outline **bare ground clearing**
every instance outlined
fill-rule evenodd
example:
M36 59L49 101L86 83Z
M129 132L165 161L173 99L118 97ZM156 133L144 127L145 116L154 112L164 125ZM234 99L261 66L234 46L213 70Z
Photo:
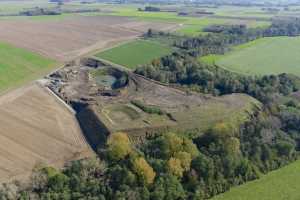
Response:
M251 97L243 94L226 95L221 97L215 97L186 91L175 86L166 85L143 77L136 74L119 69L92 58L82 59L80 64L70 65L55 72L48 77L48 86L67 103L69 103L77 112L77 118L86 137L93 148L103 144L108 135L119 131L128 133L131 139L137 142L142 141L148 136L169 131L189 132L189 134L196 134L193 136L198 136L215 124L219 122L228 121L238 125L248 119L254 111L260 109L260 103Z
M33 168L40 166L50 165L56 167L62 167L65 162L75 159L78 159L93 155L92 152L81 132L73 113L54 96L50 91L43 87L35 84L10 92L0 97L0 178L0 182L23 178L30 174Z
M146 31L150 28L165 31L172 30L177 27L177 24L172 23L150 22L141 21L133 18L112 16L90 16L88 17L80 16L63 19L59 21L27 20L0 20L0 41L8 42L18 47L24 48L61 61L68 61L94 50L100 50L117 44L121 42L136 38Z

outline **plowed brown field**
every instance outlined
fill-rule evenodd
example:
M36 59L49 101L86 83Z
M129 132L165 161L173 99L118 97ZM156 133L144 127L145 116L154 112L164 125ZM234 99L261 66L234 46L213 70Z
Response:
M158 30L171 30L177 27L177 25L172 23L151 22L147 22L125 17L109 16L91 16L87 17L81 16L74 17L58 20L49 21L39 20L0 20L0 41L8 42L18 47L24 48L61 61L67 61L94 50L106 48L127 40L133 39L145 32L150 28Z
M92 155L92 151L88 145L78 125L73 113L48 90L41 86L35 84L8 93L0 97L0 182L6 181L26 176L31 172L33 168L40 166L48 165L56 167L61 167L67 161L83 158Z

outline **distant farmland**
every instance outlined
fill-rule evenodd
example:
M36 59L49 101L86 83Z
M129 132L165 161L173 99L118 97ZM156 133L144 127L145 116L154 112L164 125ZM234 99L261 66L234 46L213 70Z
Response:
M228 53L223 56L208 56L201 59L203 62L213 63L217 65L236 72L245 74L260 75L272 74L287 73L295 74L300 76L300 58L299 54L300 48L300 37L274 37L272 38L265 38L254 41L237 47L232 51Z
M0 20L0 40L14 45L18 47L30 50L60 61L68 61L88 53L95 50L99 50L111 47L122 42L134 39L146 32L150 28L161 31L170 31L177 27L177 24L165 22L156 22L136 20L136 19L126 17L110 16L91 16L87 17L81 16L66 17L60 16L39 16L36 18L26 18L18 19L14 18L9 20ZM48 20L37 20L43 18L48 18Z
M262 27L270 25L270 22L266 21L248 20L233 19L225 18L212 18L206 17L208 18L195 19L197 18L190 18L183 24L182 28L178 29L177 33L184 34L190 36L196 36L202 33L203 28L204 28L210 25L225 24L229 25L240 24L246 25L247 27L251 27L253 28L258 27Z
M171 48L160 44L156 42L152 42L144 40L138 40L124 44L100 53L95 56L112 62L121 65L125 66L131 69L133 69L137 66L141 64L145 64L150 62L154 59L170 53L171 52Z
M0 93L7 89L14 87L19 86L25 82L36 79L40 76L45 74L53 69L58 64L54 60L43 57L39 55L20 48L17 48L5 43L0 43Z
M141 12L137 11L137 8L132 7L130 8L112 8L113 11L112 15L121 16L135 17L138 19L145 21L155 21L180 23L182 26L177 31L178 33L193 36L199 35L202 31L203 28L209 25L216 24L244 24L250 27L259 27L271 25L269 21L259 21L255 19L240 19L239 17L233 18L229 18L223 17L219 18L209 17L204 17L180 16L174 12ZM209 11L215 12L215 9ZM223 13L223 9L219 9L222 11Z
M296 162L276 171L270 173L262 177L261 179L251 182L245 184L234 188L230 191L216 197L212 200L259 200L257 199L266 200L296 200L300 199L300 182L299 184L300 178L300 160L296 161Z

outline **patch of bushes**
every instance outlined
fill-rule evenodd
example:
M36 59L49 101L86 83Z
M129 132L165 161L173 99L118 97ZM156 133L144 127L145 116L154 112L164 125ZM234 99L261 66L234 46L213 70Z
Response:
M142 102L137 100L132 100L131 103L142 110L147 113L152 114L164 115L166 113L159 108L160 107L154 106L146 105Z

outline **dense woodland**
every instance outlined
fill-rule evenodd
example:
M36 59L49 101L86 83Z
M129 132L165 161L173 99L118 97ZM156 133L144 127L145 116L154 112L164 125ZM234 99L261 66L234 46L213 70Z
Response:
M61 171L48 167L37 172L33 175L31 183L26 186L15 184L3 185L0 189L0 199L58 199L123 200L127 199L134 200L197 200L206 199L226 191L231 187L259 178L262 174L281 167L297 159L300 149L300 102L290 95L300 89L300 80L296 76L285 74L256 77L241 75L230 72L215 66L208 66L198 62L196 57L213 53L223 53L228 50L234 45L243 43L261 37L283 35L293 36L300 33L300 22L297 18L290 21L275 21L271 27L264 29L248 29L243 26L208 27L210 34L193 38L184 38L174 44L179 50L171 55L155 60L151 64L139 67L135 73L166 83L176 84L197 92L211 94L215 96L234 93L245 93L261 101L263 106L250 116L248 121L238 127L230 123L220 122L196 138L189 138L187 133L167 133L149 138L142 144L132 144L125 133L115 133L110 136L105 147L99 148L97 158L72 162ZM148 31L148 37L155 37L154 33Z

